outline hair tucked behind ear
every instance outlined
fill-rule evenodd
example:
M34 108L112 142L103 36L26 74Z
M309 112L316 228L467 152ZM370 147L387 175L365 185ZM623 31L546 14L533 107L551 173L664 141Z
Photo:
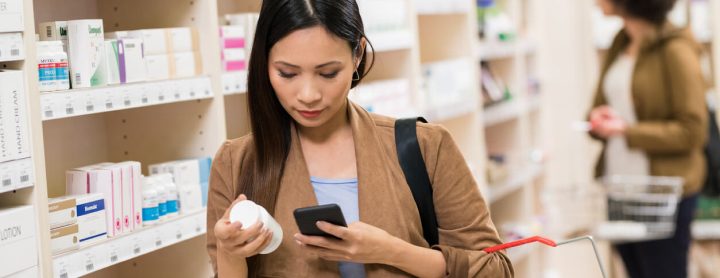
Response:
M244 193L252 200L266 208L273 215L286 160L290 149L291 140L290 127L292 120L290 116L281 105L271 84L268 72L269 54L272 47L280 40L294 31L321 25L332 34L348 42L349 48L360 61L357 71L361 78L352 81L352 87L356 87L367 74L372 65L367 65L367 48L361 45L362 40L366 38L363 24L356 1L352 0L264 0L262 5L249 63L248 78L248 99L253 141L253 153L249 157L249 161L241 170L239 179L240 193ZM253 277L257 275L259 264L257 256L248 260L249 276Z

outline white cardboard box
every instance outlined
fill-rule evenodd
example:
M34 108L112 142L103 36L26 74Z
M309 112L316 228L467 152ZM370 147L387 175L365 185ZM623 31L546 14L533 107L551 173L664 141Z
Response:
M170 77L175 78L190 77L198 75L200 71L200 62L198 58L199 56L197 52L187 52L177 53L177 52L170 55Z
M165 80L170 78L170 74L169 55L165 54L158 55L146 55L145 59L147 74L147 80Z
M127 32L130 37L142 39L144 47L144 52L146 56L163 54L167 54L169 51L170 38L168 36L165 29L144 29L142 30L138 30Z
M51 251L53 255L55 255L66 252L78 249L79 247L79 238L78 234L79 230L77 224L72 224L72 225L60 227L60 228L51 229Z
M120 75L122 83L128 83L141 82L147 80L147 71L144 58L142 40L138 39L127 38L119 40L119 41L123 51L124 51L123 56L124 57L122 67L120 67Z
M4 277L11 274L24 270L37 265L38 259L36 240L35 236L36 232L34 211L32 206L22 206L20 207L8 208L0 209L0 232L2 235L0 238L0 277Z
M104 41L105 54L104 57L105 58L104 63L106 75L106 80L107 85L113 85L121 83L120 70L120 55L121 51L120 46L117 40L113 39L109 39Z
M90 87L103 86L107 84L105 68L103 65L104 59L104 48L103 21L99 19L92 20L74 20L68 21L68 55L70 63L70 71L72 88L86 88Z
M24 77L22 71L10 70L0 70L0 103L0 111L2 118L0 122L0 130L3 136L0 136L0 162L13 160L30 157L30 146L27 116L27 99L23 84Z
M23 0L0 0L0 32L19 32L24 31L23 14Z
M191 52L195 50L198 50L197 46L199 43L198 39L193 29L185 27L178 28L170 28L166 29L171 42L171 46L167 53Z
M22 33L0 33L0 61L10 61L21 60L25 58L24 44L23 40Z
M202 208L202 196L201 189L199 184L189 185L181 185L177 184L180 206L180 213L185 214L193 212L198 210Z
M105 210L105 200L102 193L92 193L86 195L76 196L77 203L76 207L77 213L77 222L79 229L79 239L81 248L103 240L107 237L107 230Z
M33 267L32 267L14 274L11 275L7 278L35 278L40 277L39 267L35 266Z
M54 21L52 22L43 22L38 25L38 32L42 41L61 41L63 44L63 51L67 52L69 42L68 41L68 25L67 21Z
M48 200L49 218L50 229L53 229L74 224L78 223L77 222L77 209L76 196L63 196L65 197L52 198Z
M35 278L40 277L39 273L38 268L39 267L35 266L33 267L32 267L10 275L6 278Z
M70 195L75 194L102 193L106 201L106 229L109 237L113 237L122 234L122 202L121 197L122 193L119 180L117 182L111 170L99 169L95 167L85 167L66 172L66 193Z

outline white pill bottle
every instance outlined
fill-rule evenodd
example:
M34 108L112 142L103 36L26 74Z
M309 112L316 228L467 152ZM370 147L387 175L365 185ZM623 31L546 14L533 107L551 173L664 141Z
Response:
M263 250L259 253L264 255L274 252L281 245L283 237L283 232L280 225L268 212L265 208L249 200L244 200L234 205L231 209L229 218L231 223L240 222L242 225L242 229L246 229L259 221L263 223L265 228L266 228L273 232L270 244Z

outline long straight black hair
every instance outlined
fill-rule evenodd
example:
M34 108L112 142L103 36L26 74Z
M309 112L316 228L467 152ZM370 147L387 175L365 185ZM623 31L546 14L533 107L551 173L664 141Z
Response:
M270 50L277 42L294 31L317 26L321 26L334 35L346 41L355 58L361 59L355 76L350 87L355 87L367 74L372 65L367 66L367 48L360 45L364 39L372 47L365 35L363 23L356 0L263 0L249 62L248 77L248 101L251 123L253 144L252 153L249 157L250 163L246 163L240 173L240 193L246 194L248 198L265 207L273 215L279 189L291 143L290 131L292 118L281 105L271 84L268 69ZM248 263L251 277L255 275L258 265L257 258L252 258Z

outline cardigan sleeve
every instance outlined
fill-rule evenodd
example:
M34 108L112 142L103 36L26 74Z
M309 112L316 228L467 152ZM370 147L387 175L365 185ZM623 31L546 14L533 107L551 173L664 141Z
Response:
M703 79L698 55L687 42L676 40L668 45L665 50L665 66L667 70L670 88L671 108L671 118L666 120L648 121L641 121L627 129L626 134L628 145L632 148L640 149L651 154L670 154L685 153L702 147L706 140L707 134L707 109L705 103L705 83Z
M230 142L228 141L221 146L213 160L211 170L209 182L209 189L207 209L207 231L206 235L207 241L207 251L211 259L214 273L217 273L217 243L214 234L214 227L217 221L224 215L225 211L234 200L235 190L232 181L232 161L230 151Z
M446 272L446 277L513 277L514 273L511 263L507 256L501 252L488 254L482 249L502 243L491 219L488 209L470 170L461 153L448 131L440 126L429 127L435 134L431 136L435 147L426 147L424 155L432 183L434 203L439 229L439 244L431 247L442 252L447 265Z

